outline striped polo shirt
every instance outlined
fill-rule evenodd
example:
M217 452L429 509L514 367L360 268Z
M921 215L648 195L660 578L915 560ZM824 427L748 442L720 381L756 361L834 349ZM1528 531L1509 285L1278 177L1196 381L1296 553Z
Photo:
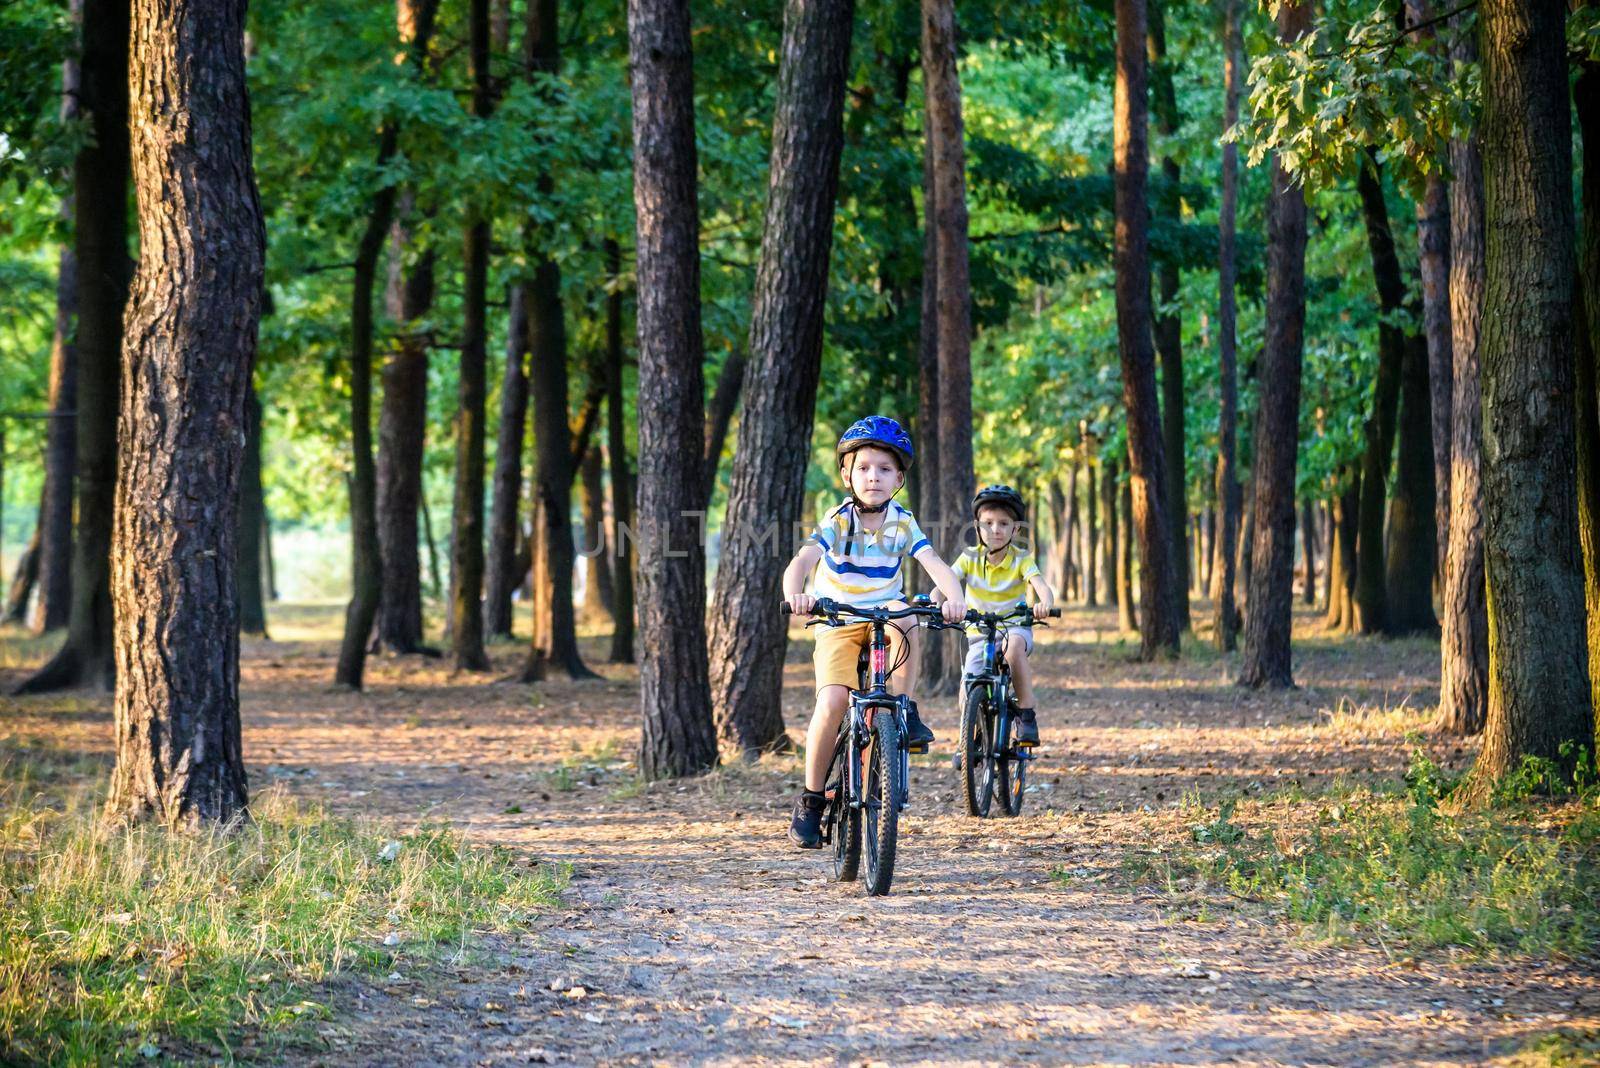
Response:
M991 561L988 553L981 545L964 548L953 567L954 572L964 580L966 601L969 607L981 613L1005 613L1014 608L1018 602L1026 599L1029 579L1041 573L1031 552L1022 551L1014 544L1007 546L998 562ZM972 634L980 633L978 625L968 623L967 628Z
M808 540L823 548L823 556L813 584L813 594L862 607L875 607L904 598L905 559L931 545L910 510L892 501L887 507L879 531L866 531L852 500L827 511Z

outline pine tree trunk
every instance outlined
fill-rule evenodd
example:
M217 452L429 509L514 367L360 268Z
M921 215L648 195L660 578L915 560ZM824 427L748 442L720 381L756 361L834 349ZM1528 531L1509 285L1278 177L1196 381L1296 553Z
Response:
M487 330L487 280L492 229L488 214L481 205L468 203L463 248L464 278L462 344L459 367L457 440L452 527L452 655L457 671L486 671L490 666L484 647L482 595L484 582L484 491L486 456ZM490 71L490 24L488 0L469 0L468 20L469 54L473 117L486 121L495 109Z
M1592 746L1594 734L1584 633L1584 593L1575 498L1572 308L1574 263L1569 104L1563 6L1519 0L1485 0L1478 14L1485 104L1481 128L1485 202L1485 289L1480 354L1482 374L1484 543L1489 627L1489 700L1484 742L1467 787L1469 797L1487 801L1497 783L1530 755L1557 761L1570 770L1577 754L1564 746Z
M1065 541L1063 560L1064 587L1062 592L1063 598L1081 599L1081 569L1078 557L1078 535L1081 528L1079 501L1079 482L1081 463L1075 457L1070 464L1068 485L1066 490Z
M528 394L526 363L528 328L525 285L519 283L508 286L509 316L505 371L502 382L495 462L493 473L486 567L484 625L488 637L511 636L513 623L513 594L526 575L517 565L522 485L522 461Z
M1375 154L1359 168L1357 186L1362 203L1380 311L1378 366L1375 379L1372 406L1366 422L1358 526L1358 569L1356 591L1358 629L1365 635L1388 631L1388 600L1384 527L1390 468L1393 461L1397 411L1405 361L1406 338L1396 322L1402 314L1405 293Z
M1438 634L1438 625L1432 607L1433 575L1437 560L1431 434L1430 388L1427 345L1424 337L1408 337L1402 371L1402 394L1399 412L1398 455L1394 494L1389 511L1386 616L1386 635Z
M1145 0L1116 0L1116 73L1114 103L1115 264L1118 343L1128 427L1129 457L1134 514L1139 540L1141 611L1141 657L1177 656L1181 626L1178 603L1179 564L1173 559L1173 536L1164 505L1166 478L1154 368L1146 190L1148 165L1146 85L1147 77Z
M235 587L239 482L249 386L263 289L265 233L252 170L244 55L245 0L213 0L202 7L187 0L133 0L130 76L133 162L143 256L128 314L120 419L126 435L118 476L113 558L118 681L114 704L117 759L107 809L118 818L150 818L175 829L228 822L245 811L247 797L239 717L239 623Z
M1185 456L1185 401L1181 314L1178 310L1179 272L1175 258L1169 255L1158 264L1155 272L1159 306L1154 315L1154 341L1160 363L1162 444L1165 462L1164 509L1171 532L1175 579L1175 598L1180 629L1189 630L1191 572ZM1167 48L1163 0L1150 0L1148 10L1148 52L1150 67L1150 103L1159 133L1168 140L1176 136L1180 120ZM1157 200L1160 214L1175 225L1180 219L1180 166L1170 154L1162 157L1163 188Z
M391 228L389 279L386 294L389 316L400 326L397 346L383 366L376 474L377 521L381 583L376 631L377 647L401 656L419 651L423 647L422 586L418 531L426 429L430 338L419 324L430 314L434 293L434 255L424 250L408 270L403 263L412 240L407 217L412 214L413 201L409 191L399 194L398 218Z
M1130 633L1138 632L1138 620L1133 587L1134 555L1134 543L1133 514L1131 480L1123 478L1120 482L1118 517L1118 535L1119 551L1116 574L1119 626L1122 631Z
M348 604L334 684L360 690L363 682L367 645L381 597L382 577L376 503L376 481L373 462L371 415L371 390L373 339L373 297L378 259L394 216L396 195L394 186L383 186L374 192L367 222L358 243L353 269L351 325L351 393L352 471L350 478L352 545L352 598ZM401 38L408 41L408 64L415 75L424 66L439 0L417 0L401 9ZM391 118L381 128L375 169L380 172L390 165L398 150L398 127Z
M1357 522L1360 494L1358 473L1353 469L1347 469L1348 484L1345 490L1333 499L1331 511L1330 562L1330 590L1325 626L1336 633L1350 633L1355 627L1354 587L1357 570Z
M939 487L945 506L939 547L942 558L952 560L969 521L962 504L971 498L975 480L972 441L971 388L971 307L965 167L965 138L957 60L957 31L953 0L921 0L921 50L935 189L934 229L936 233ZM953 694L959 689L962 660L948 647L938 676L923 677L923 688L930 694Z
M1293 543L1298 429L1305 306L1305 252L1307 240L1307 210L1303 191L1275 158L1272 167L1272 192L1269 207L1267 326L1258 372L1259 407L1254 437L1252 561L1239 683L1251 687L1293 687L1291 660ZM1311 3L1282 5L1277 20L1281 40L1290 45L1311 27Z
M1099 493L1094 462L1090 460L1086 465L1086 518L1084 552L1085 588L1085 604L1090 607L1098 606L1097 573L1099 536L1098 515Z
M916 467L917 513L919 522L942 553L945 546L940 477L940 455L938 432L939 392L938 313L938 264L937 189L934 180L935 139L932 130L932 113L924 107L922 273L919 314L918 356L918 440L921 445L920 463ZM946 651L955 656L955 648L943 638L942 632L934 631L924 634L919 679L944 679ZM932 589L925 576L918 572L922 590Z
M1116 502L1117 486L1117 461L1108 457L1104 462L1100 483L1100 508L1103 519L1104 532L1102 553L1100 559L1100 570L1104 585L1104 598L1108 607L1117 603L1115 588L1119 545Z
M1318 554L1315 512L1313 504L1309 498L1301 503L1301 529L1304 564L1304 583L1302 591L1302 602L1307 606L1314 606L1316 602L1316 563Z
M781 692L789 620L777 612L787 545L773 545L801 519L809 451L795 444L810 441L823 344L822 329L843 136L842 119L853 24L854 0L786 0L763 238L753 300L743 406L728 495L728 516L739 518L725 526L710 615L709 650L713 707L721 739L746 756L788 746L781 713Z
M605 243L606 269L612 284L606 303L607 422L608 427L607 450L610 472L613 528L609 544L612 558L614 599L612 610L614 626L609 660L614 663L634 663L635 583L633 521L634 481L628 469L624 416L622 298L618 282L621 269L620 250L616 241L608 238Z
M115 673L109 567L118 458L117 419L124 309L128 292L129 261L126 205L130 175L128 107L129 4L124 0L83 0L82 59L78 98L93 135L74 158L74 252L77 270L77 333L78 367L75 412L77 522L73 538L67 640L52 659L18 686L18 692L41 692L90 683L112 688Z
M584 541L577 551L586 561L584 616L589 623L609 622L614 596L609 556L605 543L604 455L598 446L586 450L580 467L583 496L583 521Z
M715 765L718 752L710 708L705 621L705 559L696 512L704 500L702 452L704 442L703 343L700 320L699 236L692 52L688 0L629 0L628 11L635 156L634 195L636 209L639 365L638 433L639 585L643 647L640 681L643 726L639 768L645 779L692 774Z
M1600 368L1596 368L1600 358L1600 62L1587 57L1579 62L1573 95L1582 137L1582 218L1578 250L1578 284L1575 304L1576 386L1579 533L1585 571L1588 660L1593 708L1600 717Z
M3 618L5 623L22 623L25 619L30 598L37 583L40 563L41 527L37 524L24 552L18 558L8 592Z
M1236 224L1238 189L1238 151L1235 143L1222 144L1222 188L1219 212L1219 293L1218 332L1219 378L1219 435L1215 485L1219 514L1211 587L1214 643L1219 651L1233 651L1240 622L1234 593L1238 532L1242 504L1237 468L1237 412L1238 406L1236 336ZM1239 0L1226 0L1224 32L1224 130L1231 129L1238 119L1242 55L1239 24Z
M245 410L245 436L240 477L237 528L238 551L237 581L240 631L266 638L267 632L261 547L262 519L264 508L262 474L262 410L252 382L247 382Z
M742 394L746 375L747 357L743 350L735 348L725 360L708 410L705 445L703 454L704 468L703 478L707 494L707 508L715 491L717 476L733 415Z

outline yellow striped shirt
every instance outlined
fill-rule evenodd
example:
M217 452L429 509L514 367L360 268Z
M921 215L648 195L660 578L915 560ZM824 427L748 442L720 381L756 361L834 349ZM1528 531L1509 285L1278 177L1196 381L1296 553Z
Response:
M981 613L1005 613L1027 598L1028 581L1041 573L1032 553L1020 550L1014 544L1007 546L998 562L992 561L988 552L981 546L965 547L953 566L955 573L964 579L966 601L969 607ZM967 629L974 633L980 632L976 624L968 624Z

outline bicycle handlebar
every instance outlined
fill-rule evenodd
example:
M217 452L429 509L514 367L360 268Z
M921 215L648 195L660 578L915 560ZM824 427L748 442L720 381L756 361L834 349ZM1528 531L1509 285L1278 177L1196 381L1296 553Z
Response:
M882 619L886 621L918 615L939 616L942 610L936 605L911 605L903 609L863 608L826 598L818 598L810 614L814 617L824 618L841 614L849 614L865 620ZM788 601L782 601L779 606L782 614L793 614Z

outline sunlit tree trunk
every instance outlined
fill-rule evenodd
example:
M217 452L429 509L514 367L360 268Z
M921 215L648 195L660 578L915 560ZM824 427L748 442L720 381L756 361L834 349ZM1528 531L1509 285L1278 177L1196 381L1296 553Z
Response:
M495 460L491 482L491 502L486 561L484 628L489 637L511 636L513 593L526 576L517 563L522 485L522 464L528 394L526 363L528 328L525 285L519 283L509 286L509 314L505 370L502 380Z
M114 704L117 759L106 809L117 818L151 818L171 828L228 822L248 804L239 717L239 624L236 597L237 507L248 394L263 287L265 232L252 169L244 54L244 1L133 0L130 77L133 163L142 256L127 317L120 419L123 435L112 558L118 679Z
M1578 279L1575 324L1577 397L1578 498L1581 548L1584 557L1589 668L1593 708L1600 717L1600 383L1600 269L1600 62L1587 57L1578 63L1579 74L1572 91L1582 135L1582 217L1578 255Z
M1211 590L1213 605L1213 640L1220 652L1234 649L1240 621L1234 596L1235 572L1241 497L1237 468L1237 415L1238 405L1236 339L1236 224L1238 189L1238 148L1232 141L1222 144L1222 189L1219 210L1219 302L1218 309L1219 401L1219 439L1215 482L1218 512L1218 536L1215 540ZM1224 131L1237 123L1242 59L1239 24L1239 0L1226 0L1224 34Z

